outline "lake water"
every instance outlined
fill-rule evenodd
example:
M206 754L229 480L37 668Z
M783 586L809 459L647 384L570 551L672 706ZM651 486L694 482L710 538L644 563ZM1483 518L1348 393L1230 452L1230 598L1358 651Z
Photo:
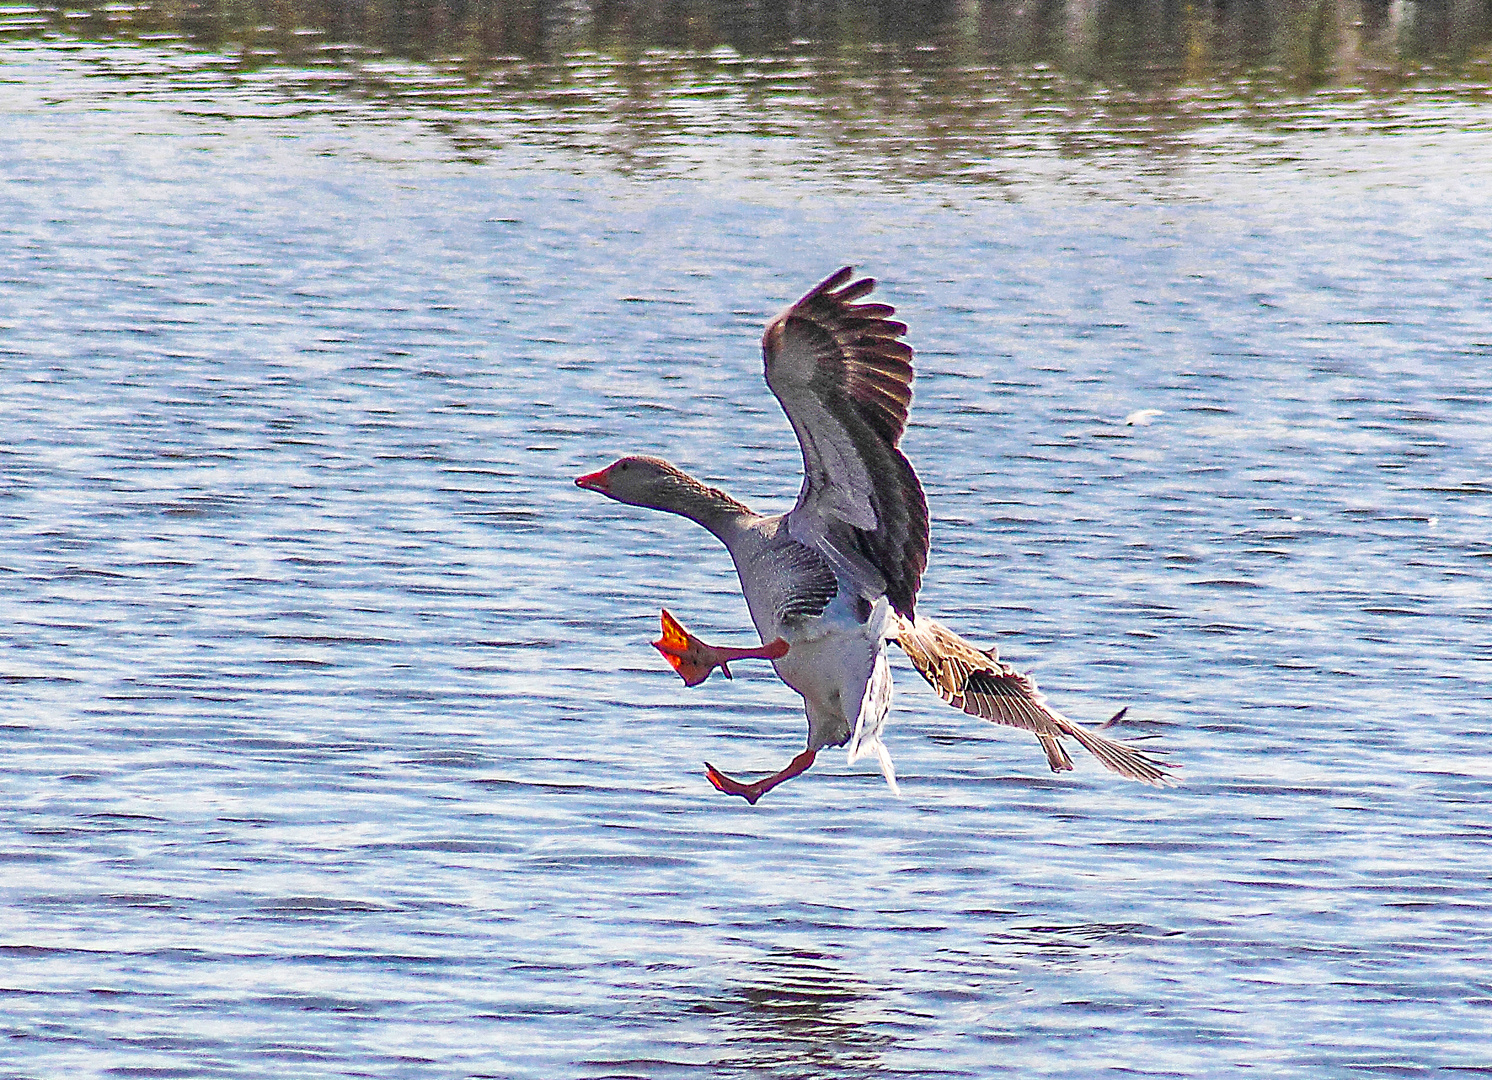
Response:
M557 79L524 71L475 87L444 71L397 64L258 69L165 46L0 42L0 912L0 1074L7 1076L721 1077L1470 1076L1492 1071L1492 95L1466 83L1369 94L1071 88L1043 69L966 75L990 92L963 112L919 105L933 90L827 88L792 65L748 76L675 66L641 87L592 57ZM1078 771L1053 777L1031 737L947 710L900 660L890 745L904 795L836 752L753 808L710 789L701 761L747 776L778 769L803 747L801 703L758 662L688 691L649 647L663 605L709 640L754 641L725 552L695 526L576 491L571 479L626 452L659 452L764 509L789 506L799 484L797 447L761 379L757 337L769 315L845 262L880 278L920 357L908 450L933 508L933 553L920 608L1034 673L1059 709L1093 723L1128 704L1129 727L1184 768L1184 785L1160 792L1116 778L1076 751Z

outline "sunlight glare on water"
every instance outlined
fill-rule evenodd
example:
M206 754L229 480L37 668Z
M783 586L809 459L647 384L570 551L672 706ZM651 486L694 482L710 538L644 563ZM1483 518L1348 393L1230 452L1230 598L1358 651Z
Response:
M1219 92L1213 118L1125 128L1097 97L1073 98L1062 131L1009 85L940 145L909 125L838 142L823 105L781 112L731 96L649 99L626 116L488 89L462 107L463 85L390 61L380 92L284 68L241 73L207 55L135 46L9 41L0 44L0 582L3 767L0 993L6 1075L677 1077L1404 1075L1492 1072L1489 705L1492 454L1492 104L1478 92L1280 97L1245 107ZM933 509L933 551L919 608L1031 671L1061 710L1090 723L1130 706L1126 737L1157 736L1186 781L1165 792L1119 781L1088 759L1053 777L1033 740L945 709L901 662L889 743L904 795L835 752L752 808L710 790L700 761L749 776L781 767L803 744L802 704L759 663L687 691L648 646L665 605L703 638L747 644L751 629L725 552L694 525L576 491L571 479L628 452L660 453L764 510L788 507L799 486L799 451L759 372L764 320L843 263L877 276L918 348L916 399L905 443Z

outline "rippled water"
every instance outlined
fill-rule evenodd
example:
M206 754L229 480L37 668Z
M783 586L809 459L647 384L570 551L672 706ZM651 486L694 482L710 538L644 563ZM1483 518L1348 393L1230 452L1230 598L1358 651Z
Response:
M925 141L926 117L846 136L841 96L646 98L628 120L492 89L463 115L439 75L401 68L393 96L288 70L239 71L201 54L49 41L0 44L0 613L3 617L0 1059L5 1076L769 1077L1473 1075L1492 1072L1492 708L1492 232L1492 105L1477 87L1242 103L1227 87L1115 120L1100 88L1046 109L1023 98ZM1066 713L1094 722L1121 706L1185 768L1185 786L1161 793L1112 778L1089 760L1054 778L1032 739L946 710L903 663L890 741L905 797L835 753L752 808L710 790L700 760L746 775L781 767L803 744L800 704L761 664L687 691L648 646L662 605L706 638L751 638L726 555L693 525L590 497L569 481L625 451L660 452L765 508L787 506L798 488L796 447L759 374L756 339L765 317L846 261L876 275L911 325L920 371L907 449L929 492L935 535L923 609L1030 669Z

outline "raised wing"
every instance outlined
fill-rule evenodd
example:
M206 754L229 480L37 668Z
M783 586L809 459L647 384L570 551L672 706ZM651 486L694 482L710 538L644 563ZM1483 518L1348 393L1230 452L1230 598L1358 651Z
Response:
M885 593L895 611L911 619L929 545L926 501L916 475L898 448L911 400L912 348L900 339L907 326L890 318L895 308L879 303L854 303L875 289L873 278L851 281L853 269L846 267L833 274L769 324L763 336L765 378L793 427L803 452L805 477L798 501L787 517L790 536L821 551L841 576L854 583L868 600Z
M1167 770L1175 767L1153 759L1129 744L1109 739L1051 709L1031 677L998 660L995 650L981 650L932 620L920 617L914 623L904 620L897 625L896 639L920 674L945 701L971 715L1030 731L1040 740L1053 772L1072 770L1073 765L1059 739L1069 735L1114 772L1156 786L1170 786L1177 781Z

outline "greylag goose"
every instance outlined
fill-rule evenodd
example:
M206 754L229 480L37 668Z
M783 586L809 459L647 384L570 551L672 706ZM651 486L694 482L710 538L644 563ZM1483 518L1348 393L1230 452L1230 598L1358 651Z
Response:
M887 303L859 303L877 284L846 267L833 274L768 324L762 339L766 382L784 410L801 446L805 475L798 501L787 514L764 516L657 457L628 456L574 483L629 505L677 513L707 528L729 551L762 646L748 648L712 647L689 634L666 610L662 612L663 636L654 644L689 686L698 685L717 666L730 678L729 661L750 658L770 659L779 677L804 698L808 723L807 747L783 770L753 782L738 781L706 763L707 778L717 790L755 803L766 792L810 767L821 748L847 746L849 763L874 754L893 793L898 791L893 764L881 738L889 711L892 686L886 643L894 640L942 699L969 714L1033 732L1055 773L1074 768L1061 740L1070 736L1113 772L1157 787L1174 783L1170 766L1069 719L1050 707L1032 679L914 610L929 546L929 521L923 488L899 446L911 402L912 348L901 339L907 329Z

